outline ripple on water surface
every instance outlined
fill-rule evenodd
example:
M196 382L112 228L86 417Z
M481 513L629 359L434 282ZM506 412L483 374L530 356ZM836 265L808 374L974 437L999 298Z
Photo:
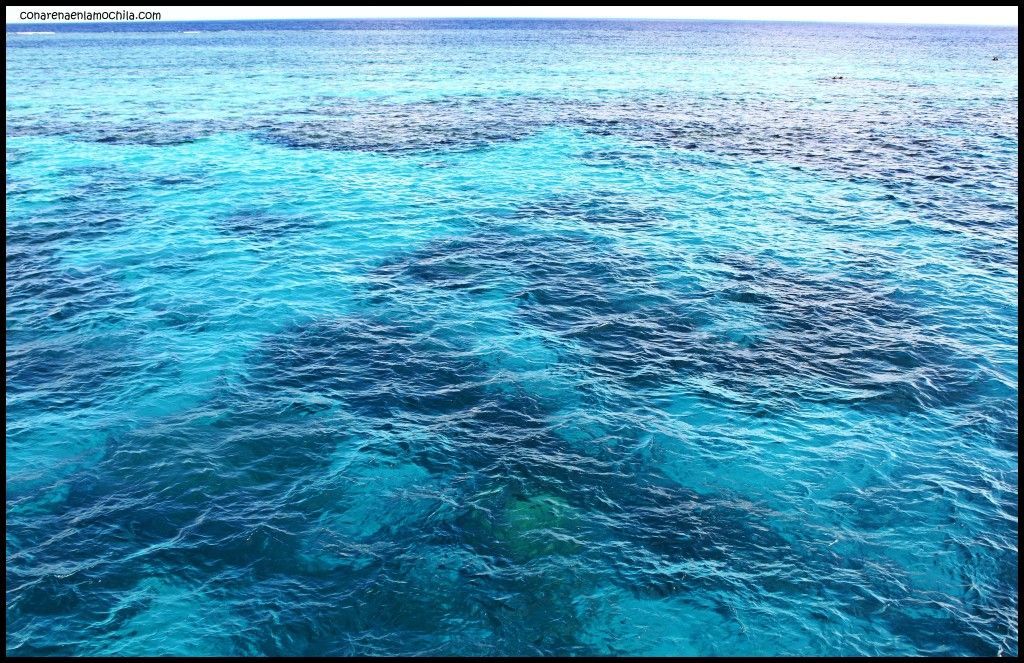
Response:
M121 29L7 35L7 653L41 655L584 655L1008 655L1017 654L1017 38L1016 29L689 23L298 23L137 32ZM114 68L98 52L129 54L134 66Z

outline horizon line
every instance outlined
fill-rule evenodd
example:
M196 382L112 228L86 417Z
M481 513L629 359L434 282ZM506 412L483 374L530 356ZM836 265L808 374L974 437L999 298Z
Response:
M601 16L593 17L565 16L457 16L444 16L316 17L209 19L153 20L112 21L106 20L85 21L19 20L6 21L6 25L95 25L201 23L235 23L325 21L369 22L380 21L455 21L459 20L512 21L563 21L656 22L751 23L786 23L832 25L923 26L998 28L1018 28L1018 24L1002 23L946 23L873 21L869 20L764 18L733 18L635 17L626 18Z

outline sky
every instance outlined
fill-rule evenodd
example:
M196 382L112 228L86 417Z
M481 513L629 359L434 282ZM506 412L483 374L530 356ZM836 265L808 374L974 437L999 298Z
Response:
M164 21L260 19L389 18L445 18L468 17L494 18L513 17L538 18L577 18L766 20L877 23L921 23L977 25L1017 25L1018 8L1014 6L850 7L808 6L754 7L737 6L727 7L595 6L591 7L567 6L534 7L530 6L424 6L302 7L170 7L127 5L114 7L85 5L79 6L50 6L7 6L6 23L26 22L19 17L22 11L56 12L61 11L156 11Z

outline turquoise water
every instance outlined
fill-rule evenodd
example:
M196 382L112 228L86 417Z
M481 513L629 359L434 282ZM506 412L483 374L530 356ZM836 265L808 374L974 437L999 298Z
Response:
M1012 655L1018 653L1017 29L748 23L432 21L7 26L7 553L7 654L286 654Z

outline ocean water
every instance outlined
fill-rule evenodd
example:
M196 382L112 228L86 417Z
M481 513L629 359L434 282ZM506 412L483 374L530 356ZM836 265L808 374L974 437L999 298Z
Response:
M6 77L6 653L27 655L250 654L1014 655L1018 653L1018 38L1016 29L756 23L494 21L330 22L6 26Z

